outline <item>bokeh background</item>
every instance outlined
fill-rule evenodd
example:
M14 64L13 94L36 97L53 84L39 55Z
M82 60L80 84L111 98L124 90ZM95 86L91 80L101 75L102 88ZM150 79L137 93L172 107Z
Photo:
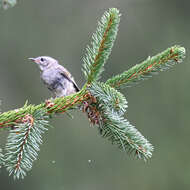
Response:
M190 45L189 34L190 36L189 11L190 1L186 0L82 0L41 0L35 1L31 0L25 1L20 0L16 6L6 11L0 10L0 97L2 101L1 110L5 111L22 106L27 99L32 104L37 104L52 96L40 80L39 71L36 65L30 62L27 58L42 55L48 55L56 58L72 73L80 87L85 83L81 70L82 60L86 46L90 41L92 33L96 30L97 22L107 8L114 7L120 9L122 16L117 39L101 81L104 81L113 75L119 73L144 60L148 57L156 54L175 44L183 45L187 51L187 57L183 63L146 81L142 82L136 86L122 90L130 104L126 116L130 122L138 128L141 132L155 147L152 159L146 163L129 156L98 135L97 127L90 127L86 116L79 112L73 112L74 120L64 115L59 116L51 120L52 126L44 136L44 140L38 160L34 164L32 170L24 180L14 181L7 173L4 168L0 170L0 189L13 190L32 190L36 189L43 190L109 190L124 190L128 189L155 190L179 190L190 190L190 143L189 139L190 133L189 123L190 97L190 68L188 52ZM0 145L4 147L7 132L0 132Z

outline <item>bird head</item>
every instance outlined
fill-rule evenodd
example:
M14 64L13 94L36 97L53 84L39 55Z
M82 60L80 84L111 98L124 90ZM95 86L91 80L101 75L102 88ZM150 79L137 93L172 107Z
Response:
M39 67L41 71L42 71L53 66L53 65L57 64L57 60L54 59L54 58L47 56L38 56L40 57L33 58L29 58L29 60L31 60L36 63Z

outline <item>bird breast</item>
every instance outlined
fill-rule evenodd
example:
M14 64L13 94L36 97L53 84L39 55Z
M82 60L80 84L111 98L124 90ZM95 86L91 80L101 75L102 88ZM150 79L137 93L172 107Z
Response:
M48 70L44 70L41 74L41 77L44 82L48 85L50 85L60 78L61 77L59 72L58 72L54 69L46 69Z

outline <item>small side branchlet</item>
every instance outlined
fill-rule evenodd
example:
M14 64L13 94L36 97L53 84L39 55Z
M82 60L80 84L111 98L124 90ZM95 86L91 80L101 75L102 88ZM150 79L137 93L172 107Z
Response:
M26 172L30 170L32 166L33 161L37 159L38 151L40 150L39 145L42 144L42 134L47 130L49 125L47 119L48 119L46 113L42 110L38 110L32 115L28 114L23 117L15 126L11 129L8 137L6 147L5 146L4 164L5 166L9 172L10 176L11 174L13 175L15 179L23 178L26 174Z

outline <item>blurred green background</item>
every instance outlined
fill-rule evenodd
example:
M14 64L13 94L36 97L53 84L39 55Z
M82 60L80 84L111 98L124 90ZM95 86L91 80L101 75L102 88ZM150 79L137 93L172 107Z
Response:
M90 127L87 117L83 113L75 112L73 121L65 115L61 115L50 121L53 126L44 136L44 140L38 160L34 164L32 170L24 180L14 181L7 173L4 168L0 170L0 189L13 190L32 190L36 189L43 190L109 190L124 190L128 189L155 190L159 189L166 190L186 190L190 189L190 159L189 140L190 130L189 126L190 94L189 82L190 78L190 69L188 51L190 45L189 34L190 36L189 11L190 1L186 0L82 0L40 0L36 1L32 0L24 1L20 0L15 7L6 11L0 10L0 98L2 102L1 110L5 111L22 106L27 99L32 104L37 104L52 96L40 80L39 71L36 65L30 62L27 58L42 55L49 55L59 60L72 73L80 88L85 83L81 70L82 60L86 45L90 42L92 33L96 30L97 22L107 8L114 7L120 9L122 16L117 39L103 75L102 80L104 81L111 76L119 73L144 60L148 57L156 54L175 44L183 45L187 51L187 57L183 63L174 67L170 70L141 83L136 86L122 90L130 104L126 116L132 124L136 126L150 141L155 147L152 159L147 163L129 156L98 135L96 127ZM2 148L7 135L6 131L0 133L0 141Z

